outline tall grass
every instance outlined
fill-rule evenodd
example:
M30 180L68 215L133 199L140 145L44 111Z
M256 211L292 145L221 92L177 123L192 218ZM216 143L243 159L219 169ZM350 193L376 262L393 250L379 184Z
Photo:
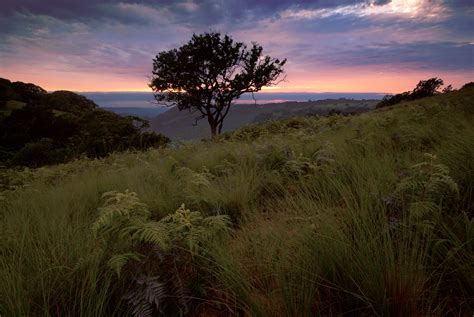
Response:
M103 203L101 195L111 190L136 192L156 221L175 211L182 204L207 216L228 214L233 222L231 235L208 244L206 253L189 260L172 259L173 263L184 263L172 275L185 278L192 271L194 293L189 293L186 312L192 315L238 314L256 316L373 315L408 316L453 314L464 315L474 311L474 267L474 225L473 216L474 136L472 104L473 90L465 90L352 117L298 118L248 127L226 135L215 141L139 153L116 154L102 160L82 160L33 171L5 171L2 177L4 190L0 197L0 314L7 316L35 315L44 316L97 316L128 315L132 308L122 299L131 286L126 276L117 276L107 265L108 250L99 238L92 234L91 228ZM433 163L450 169L442 177L423 171L417 174L417 164L426 161L425 152L438 156ZM457 183L458 195L435 184L439 178ZM425 190L429 181L436 185L428 200L418 189ZM417 187L401 190L401 185L417 181ZM137 251L149 250L136 244ZM173 254L177 257L184 255L182 250ZM173 266L164 265L163 274Z

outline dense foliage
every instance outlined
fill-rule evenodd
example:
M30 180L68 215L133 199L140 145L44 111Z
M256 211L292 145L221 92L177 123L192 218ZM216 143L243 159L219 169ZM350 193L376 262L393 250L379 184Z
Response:
M102 159L83 159L65 164L31 170L9 170L2 175L3 189L0 200L0 315L5 316L106 316L155 315L180 316L470 316L474 310L474 106L474 87L352 116L306 117L255 125L225 134L211 141L133 153L114 154Z
M170 140L162 135L145 131L149 123L140 118L131 116L123 117L111 112L101 109L93 102L84 97L69 91L59 91L48 93L40 87L34 85L17 82L12 83L5 79L0 79L0 162L10 165L40 166L48 164L60 163L84 155L91 157L101 157L115 151L130 149L145 149L149 147L157 147L166 145Z
M213 137L221 133L223 124L233 102L245 93L252 93L260 91L262 87L273 85L282 73L286 60L281 60L262 55L263 48L255 43L248 49L242 42L236 42L227 35L222 36L218 33L206 33L199 35L195 34L189 42L178 49L160 52L153 61L153 75L150 86L156 93L155 98L159 102L173 103L180 110L186 109L198 112L196 120L207 118Z
M404 92L399 94L391 95L387 95L378 103L376 107L379 108L385 107L408 101L434 96L443 92L443 93L452 92L452 87L450 84L441 91L439 90L444 84L443 80L439 78L435 77L427 80L421 80L414 89L410 92Z

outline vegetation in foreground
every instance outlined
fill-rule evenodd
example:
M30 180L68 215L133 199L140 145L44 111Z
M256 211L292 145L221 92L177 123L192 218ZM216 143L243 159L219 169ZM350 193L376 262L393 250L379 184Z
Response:
M474 309L474 126L474 87L381 109L361 115L299 118L250 127L226 134L212 141L166 149L113 155L104 159L84 160L35 170L11 171L2 176L6 187L1 199L0 260L0 314L7 316L55 316L168 315L215 316L219 315L272 316L356 315L413 316L470 315Z

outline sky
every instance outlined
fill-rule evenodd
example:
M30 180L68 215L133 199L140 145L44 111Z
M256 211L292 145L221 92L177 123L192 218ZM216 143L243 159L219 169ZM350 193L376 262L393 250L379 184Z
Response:
M259 0L209 0L159 1L143 0L125 1L103 0L2 0L0 15L0 76L14 81L32 82L48 90L97 91L149 91L147 84L151 76L152 60L159 52L179 47L189 41L193 33L216 31L229 34L234 40L250 44L255 41L264 47L264 54L277 58L287 58L285 81L264 91L271 92L378 92L393 93L411 90L419 80L437 76L456 88L474 79L474 0L317 0L313 1Z

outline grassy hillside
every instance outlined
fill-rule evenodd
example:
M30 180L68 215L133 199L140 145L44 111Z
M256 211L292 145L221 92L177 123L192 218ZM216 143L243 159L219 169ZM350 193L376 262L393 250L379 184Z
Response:
M0 208L0 315L5 316L106 316L161 312L167 315L187 314L193 316L295 316L342 315L418 316L469 315L474 311L474 126L474 89L471 88L353 116L307 117L250 126L224 135L217 140L165 149L115 155L99 160L80 160L67 164L32 170L4 172Z
M271 120L279 120L295 116L316 115L326 115L332 110L340 111L344 113L361 112L369 111L375 107L377 100L326 99L317 101L299 102L294 101L277 103L261 104L235 104L225 120L223 127L223 132L232 131L253 123L259 123ZM208 122L204 119L200 121L196 124L197 113L186 111L180 111L176 108L172 108L149 121L153 130L164 134L175 141L197 140L210 137L210 130Z

